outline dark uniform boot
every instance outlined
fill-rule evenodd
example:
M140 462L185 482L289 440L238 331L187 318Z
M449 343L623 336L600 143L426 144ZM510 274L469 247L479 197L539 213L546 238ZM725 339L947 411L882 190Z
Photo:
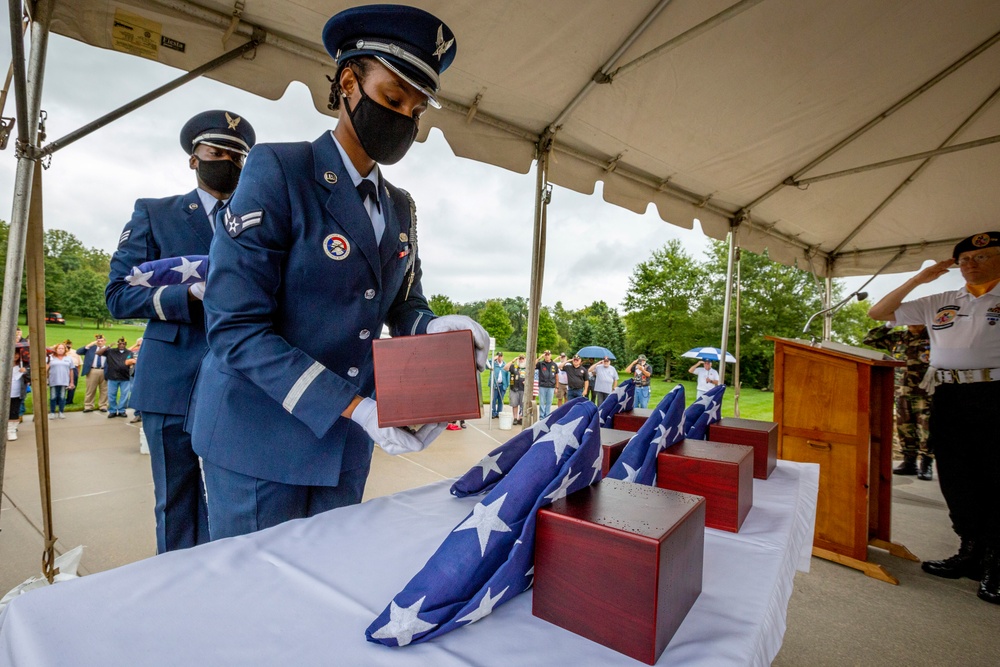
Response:
M933 480L933 460L927 457L923 457L920 461L919 470L917 474L919 480L929 481Z
M900 465L893 469L893 475L901 475L912 476L918 474L917 464L915 459L905 459Z
M982 550L974 540L963 538L958 553L950 558L939 560L924 561L921 566L923 571L934 576L951 579L966 577L976 580L980 580L983 572L983 555Z
M983 600L995 604L1000 604L1000 549L994 548L987 550L983 562L983 573L978 592L978 597Z

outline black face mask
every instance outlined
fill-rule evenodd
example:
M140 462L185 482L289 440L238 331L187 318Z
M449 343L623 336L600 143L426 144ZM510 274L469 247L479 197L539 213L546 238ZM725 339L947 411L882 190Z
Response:
M369 157L379 164L390 165L399 161L408 151L416 137L418 129L417 121L413 118L394 111L372 100L359 84L361 99L352 111L344 97L345 108L350 118L359 142Z
M197 173L202 182L211 189L223 194L229 195L235 191L241 171L241 169L236 163L229 159L215 160L204 160L198 159Z

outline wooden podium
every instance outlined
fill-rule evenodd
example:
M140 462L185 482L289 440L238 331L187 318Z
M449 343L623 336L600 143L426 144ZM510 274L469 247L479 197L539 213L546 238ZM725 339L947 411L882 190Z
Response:
M887 359L879 352L826 341L813 344L807 341L768 336L775 344L775 378L774 419L779 425L778 456L782 459L820 464L820 478L813 555L863 571L867 575L896 585L899 581L882 566L867 562L868 545L888 550L894 556L919 561L908 549L891 541L892 450L894 409L894 369L904 363Z

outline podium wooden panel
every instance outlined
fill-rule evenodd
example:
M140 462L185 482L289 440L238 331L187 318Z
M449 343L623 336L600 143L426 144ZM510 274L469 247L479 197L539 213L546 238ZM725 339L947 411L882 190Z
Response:
M893 429L894 371L902 362L884 359L881 353L825 341L815 344L803 340L767 337L775 343L775 378L774 419L779 425L778 458L820 464L820 481L813 554L861 570L870 576L895 584L899 581L882 567L866 561L868 545L889 550L894 555L917 560L906 548L891 542L892 447Z

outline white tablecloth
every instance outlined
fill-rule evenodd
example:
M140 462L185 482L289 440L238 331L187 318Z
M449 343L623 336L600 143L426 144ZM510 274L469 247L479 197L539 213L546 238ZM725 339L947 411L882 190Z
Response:
M53 665L415 665L638 665L634 660L532 616L529 590L481 621L424 644L392 649L365 641L364 630L478 500L451 498L446 481L266 530L144 560L113 570L34 591L14 600L0 616L0 664L33 667ZM706 530L703 592L658 662L673 665L768 665L780 648L795 569L808 570L818 487L818 466L780 461L769 481L754 480L754 505L739 534Z

